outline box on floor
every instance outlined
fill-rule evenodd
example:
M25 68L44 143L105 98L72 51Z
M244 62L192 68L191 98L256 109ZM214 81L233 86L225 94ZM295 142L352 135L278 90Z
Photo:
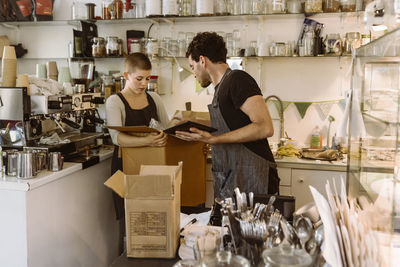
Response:
M127 256L141 258L174 258L178 247L180 227L180 188L182 177L182 161L176 166L154 165L143 165L140 169L139 174L131 175L118 171L105 182L105 185L109 187L122 197L125 198L125 213L127 244Z

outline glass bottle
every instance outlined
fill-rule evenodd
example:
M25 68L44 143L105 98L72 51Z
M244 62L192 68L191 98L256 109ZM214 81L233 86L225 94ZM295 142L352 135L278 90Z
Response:
M105 0L103 1L102 2L102 18L103 20L107 20L111 19L112 15L114 15L114 11L113 2L112 0Z
M304 50L304 56L313 56L314 44L314 35L312 30L305 32L304 39L303 38Z
M163 0L162 3L162 14L165 16L177 16L179 11L178 1L176 0Z
M214 4L213 0L196 0L196 15L201 16L210 16L214 15Z
M115 12L115 17L113 18L117 19L121 19L123 18L124 4L122 1L123 0L114 0L113 3L114 8Z
M191 16L192 14L192 0L179 0L179 16Z

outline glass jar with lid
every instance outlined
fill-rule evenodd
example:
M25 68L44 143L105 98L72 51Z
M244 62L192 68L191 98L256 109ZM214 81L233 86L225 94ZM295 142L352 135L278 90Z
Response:
M305 0L305 2L304 9L305 13L316 13L323 12L322 7L322 0Z
M162 0L146 0L145 4L146 16L149 17L157 17L162 16L161 1Z
M94 37L93 40L92 49L92 53L93 57L104 57L106 53L105 39L101 37Z
M142 52L142 47L140 39L134 38L133 38L129 40L129 54L135 53L139 53Z
M163 0L162 3L162 15L165 16L177 16L179 12L179 8L178 1L176 0Z
M145 50L146 54L150 57L154 57L158 55L159 46L158 45L158 41L157 39L149 38L145 40L146 45L145 46Z
M212 16L214 13L214 4L213 0L196 0L196 15L201 16Z
M107 42L106 47L106 55L109 56L118 56L119 52L118 45L118 37L111 36L107 36L109 37L106 37Z

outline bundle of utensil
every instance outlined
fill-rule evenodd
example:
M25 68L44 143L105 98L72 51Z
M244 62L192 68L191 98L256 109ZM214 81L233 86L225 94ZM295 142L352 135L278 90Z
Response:
M253 192L248 193L240 192L239 188L235 188L235 203L231 197L224 200L216 199L216 202L222 206L221 212L223 216L222 219L222 227L228 227L230 235L230 249L235 253L241 254L251 260L252 264L255 265L261 261L260 256L263 250L273 248L285 243L296 249L305 249L316 261L319 257L323 239L323 226L321 225L314 229L314 225L310 219L304 215L295 216L292 224L286 220L279 210L274 208L275 196L270 197L267 204L261 203L254 203L254 196ZM221 250L226 248L221 241ZM220 240L225 240L222 236Z

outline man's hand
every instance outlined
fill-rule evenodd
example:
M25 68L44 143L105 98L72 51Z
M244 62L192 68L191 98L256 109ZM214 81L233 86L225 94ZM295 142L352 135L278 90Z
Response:
M182 131L176 131L175 134L178 138L188 141L198 141L210 144L215 144L216 140L215 136L211 135L209 132L200 130L196 128L190 128L190 132Z

